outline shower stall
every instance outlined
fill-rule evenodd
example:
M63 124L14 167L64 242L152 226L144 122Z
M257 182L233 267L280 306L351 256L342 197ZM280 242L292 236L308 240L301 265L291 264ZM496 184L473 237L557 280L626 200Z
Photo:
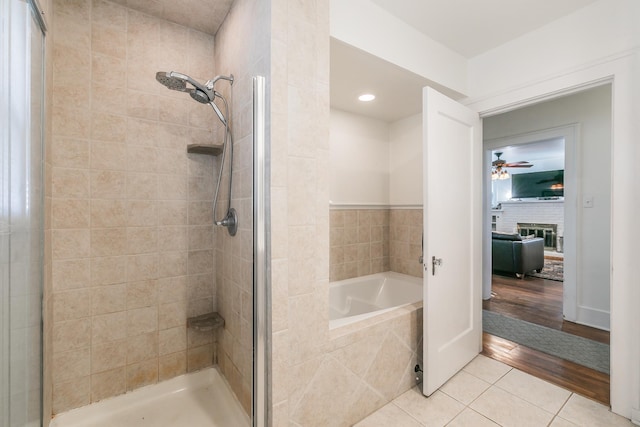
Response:
M0 4L0 231L0 426L40 426L42 418L42 305L44 214L43 190L44 74L44 39L46 26L34 1L2 0Z
M267 425L266 304L268 249L266 93L265 77L269 78L268 53L253 41L264 38L269 22L252 1L212 0L195 16L170 11L175 2L163 1L164 10L145 8L147 1L126 5L119 1L68 2L64 0L45 0L52 33L45 56L44 19L36 0L0 0L0 175L0 426L65 426L64 415L153 391L163 393L171 386L208 388L213 394L181 404L177 395L170 399L179 416L204 410L205 425L225 425L209 408L235 407L247 422L255 426ZM213 312L225 321L211 328L190 321Z

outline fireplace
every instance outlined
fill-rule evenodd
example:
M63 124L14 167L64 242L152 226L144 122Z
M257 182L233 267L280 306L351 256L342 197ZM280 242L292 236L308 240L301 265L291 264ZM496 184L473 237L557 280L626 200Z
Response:
M544 239L544 245L545 249L555 251L557 247L557 224L529 223L517 223L517 227L518 233L522 236L528 236L533 235Z

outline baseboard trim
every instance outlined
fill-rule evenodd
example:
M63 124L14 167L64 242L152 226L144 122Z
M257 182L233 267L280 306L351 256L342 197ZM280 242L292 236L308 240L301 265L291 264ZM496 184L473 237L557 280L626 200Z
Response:
M577 306L577 314L576 323L577 323L603 330L610 331L610 313L600 310L588 307L582 306Z

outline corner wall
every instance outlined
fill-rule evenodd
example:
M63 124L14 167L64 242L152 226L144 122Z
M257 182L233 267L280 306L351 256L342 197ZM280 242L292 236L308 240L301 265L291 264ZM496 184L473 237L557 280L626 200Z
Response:
M388 205L390 192L389 171L390 166L389 161L390 145L389 124L383 121L331 108L329 173L330 181L330 200L332 204Z
M330 118L329 95L329 1L304 2L279 0L272 3L271 73L272 77L270 86L271 180L271 334L272 356L270 404L272 425L289 427L299 420L297 412L301 402L314 403L312 396L305 396L302 388L316 376L323 361L327 360L328 330L329 230L329 124ZM335 393L328 398L347 398Z
M423 115L421 113L399 120L390 124L389 164L389 200L391 206L423 206L423 176L422 145L423 141L422 126Z
M238 212L239 226L236 236L231 237L225 228L217 227L215 243L217 306L226 323L224 328L218 332L217 362L219 367L247 414L251 414L251 406L253 354L253 198L253 77L257 75L265 76L269 82L269 65L270 2L263 1L236 0L216 36L215 45L216 75L234 75L233 89L223 80L216 84L216 89L229 99L232 113L231 124L234 140L232 201L231 205ZM225 179L221 185L221 194L216 215L217 220L225 216L228 197L228 183ZM224 173L226 177L229 165L227 161Z
M330 281L334 281L386 271L393 271L422 278L423 271L418 259L422 252L422 147L422 115L418 114L390 123L331 108L330 157L329 171L331 208L330 225Z
M330 282L389 271L390 267L390 261L389 220L390 214L388 209L332 209L330 213Z

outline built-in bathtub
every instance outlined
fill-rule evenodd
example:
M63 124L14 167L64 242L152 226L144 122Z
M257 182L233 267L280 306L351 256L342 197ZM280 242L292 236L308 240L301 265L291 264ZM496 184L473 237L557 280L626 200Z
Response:
M422 279L393 272L388 272L330 283L328 295L329 303L329 336L328 357L325 362L329 368L324 376L336 375L335 382L346 381L350 384L351 397L343 396L333 403L335 411L339 413L342 421L341 426L353 425L368 415L396 398L416 385L415 365L422 363L422 336L423 293Z
M331 283L329 289L329 310L330 330L385 313L396 308L419 302L423 297L423 282L420 278L394 272L385 272L340 281Z

